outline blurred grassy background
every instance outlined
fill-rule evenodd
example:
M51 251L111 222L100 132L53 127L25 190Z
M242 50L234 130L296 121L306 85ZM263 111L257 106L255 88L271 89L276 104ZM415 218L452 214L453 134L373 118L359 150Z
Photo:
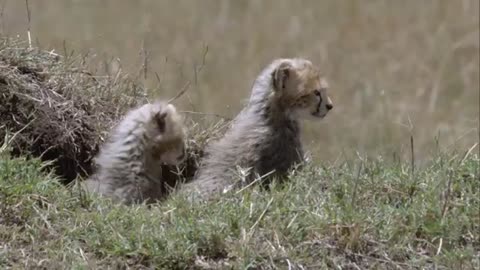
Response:
M365 1L315 0L293 1L284 0L256 1L185 0L171 1L137 0L43 0L29 2L31 18L30 25L33 43L64 55L65 50L88 54L95 59L99 72L114 73L119 70L138 75L156 96L171 97L189 81L193 82L188 92L177 103L182 110L215 113L231 117L237 114L248 97L253 81L262 68L275 58L300 56L308 58L319 65L329 80L335 108L325 120L319 123L305 122L306 143L312 147L315 161L332 161L354 155L356 151L373 155L385 155L389 161L394 156L403 157L409 153L410 133L414 136L417 159L433 151L437 139L442 149L466 150L479 141L479 0L393 1L377 0ZM28 19L25 1L15 0L1 0L0 30L3 34L27 38ZM208 50L203 69L195 76L194 67L201 64L206 45Z

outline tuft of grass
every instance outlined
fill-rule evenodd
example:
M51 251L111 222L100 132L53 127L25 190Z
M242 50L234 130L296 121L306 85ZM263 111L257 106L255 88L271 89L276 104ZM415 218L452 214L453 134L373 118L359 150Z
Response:
M178 194L162 204L127 206L114 204L108 200L84 194L76 186L66 187L58 183L53 175L45 173L42 168L45 164L37 159L11 158L6 151L1 151L0 159L0 268L109 268L210 269L301 269L336 268L416 269L421 268L452 269L479 269L480 249L480 158L472 153L464 158L444 154L433 157L412 176L407 162L389 165L381 158L346 161L340 165L319 168L312 165L292 173L290 181L282 185L273 186L269 192L255 186L235 195L228 194L208 203L192 204Z

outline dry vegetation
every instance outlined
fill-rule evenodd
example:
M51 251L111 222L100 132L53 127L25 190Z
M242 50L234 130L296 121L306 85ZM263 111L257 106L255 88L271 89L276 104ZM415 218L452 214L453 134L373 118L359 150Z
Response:
M2 102L0 106L0 144L5 139L9 140L12 147L12 152L15 156L32 154L45 160L55 160L54 166L58 175L69 181L80 175L85 176L93 172L92 160L104 138L108 135L108 131L119 117L130 107L140 101L143 89L123 74L116 77L97 77L86 71L85 60L80 57L64 57L35 48L28 48L27 44L5 38L0 41L0 95ZM8 133L16 133L10 139Z
M345 156L349 157L357 151L375 155L402 156L408 149L410 132L414 135L417 157L426 156L437 138L442 147L449 149L469 147L478 141L479 87L479 2L475 0L449 1L389 1L375 0L366 2L328 0L324 1L306 0L300 4L288 0L270 1L134 1L121 0L89 1L44 1L30 1L32 41L45 48L54 49L63 54L65 41L67 50L94 54L101 66L97 70L115 73L119 67L131 74L143 73L144 55L148 54L146 84L153 94L170 97L189 80L193 81L189 93L178 102L183 109L233 116L239 111L248 94L253 80L263 66L273 58L281 56L305 56L320 64L330 79L335 107L334 111L322 124L307 124L307 140L315 149L315 161L334 161ZM8 34L26 37L27 21L24 1L3 0L2 30ZM193 64L200 65L206 44L209 48L205 68L194 79Z

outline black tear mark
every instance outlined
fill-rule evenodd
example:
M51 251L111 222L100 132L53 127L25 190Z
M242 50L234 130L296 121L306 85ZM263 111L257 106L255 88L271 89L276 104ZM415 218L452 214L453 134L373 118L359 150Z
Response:
M323 101L323 99L321 95L319 95L320 100L317 107L316 112L317 113L321 112L320 111L320 108Z

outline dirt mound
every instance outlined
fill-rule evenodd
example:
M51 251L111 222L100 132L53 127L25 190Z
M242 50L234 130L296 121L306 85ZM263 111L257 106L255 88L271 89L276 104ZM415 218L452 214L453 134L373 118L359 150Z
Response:
M83 57L64 57L35 48L31 48L20 42L0 37L0 146L7 135L17 133L11 143L12 155L32 155L47 160L52 160L56 173L68 182L80 175L85 176L93 172L92 159L97 152L99 145L106 137L110 128L127 109L144 101L142 87L134 81L123 75L97 77L91 74L88 70Z

